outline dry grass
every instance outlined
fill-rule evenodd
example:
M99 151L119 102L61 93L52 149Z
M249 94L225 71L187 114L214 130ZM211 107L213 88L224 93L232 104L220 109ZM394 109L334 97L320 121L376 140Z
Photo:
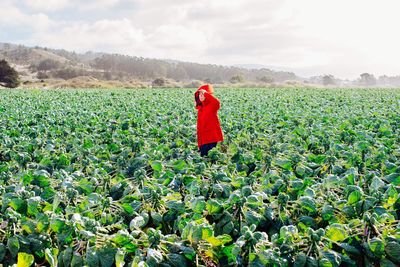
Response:
M148 83L136 80L124 81L118 81L110 80L112 81L99 80L95 78L88 76L81 76L71 79L67 80L59 79L48 79L40 81L39 80L33 81L28 81L23 84L22 87L29 88L50 88L54 89L63 88L105 88L103 89L112 88L147 88L151 85Z
M19 87L26 88L46 88L50 89L67 88L102 88L106 89L111 88L152 88L152 81L128 80L129 81L108 80L102 80L89 76L81 76L67 80L59 79L48 79L44 80L30 79L29 78ZM226 88L300 88L298 87L307 88L321 87L314 84L307 84L297 81L287 81L280 83L268 83L256 82L230 83L214 84L215 87ZM165 84L162 88L198 88L203 82L198 80L177 82L171 79L165 79Z

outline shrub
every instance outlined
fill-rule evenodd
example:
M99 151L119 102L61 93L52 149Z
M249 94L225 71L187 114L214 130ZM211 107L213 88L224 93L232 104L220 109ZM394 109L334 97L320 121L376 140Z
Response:
M166 82L164 78L157 78L152 82L152 86L155 87L161 87L165 86Z
M189 83L185 85L185 87L190 88L197 88L199 87L204 83L198 80L194 80Z
M231 83L239 83L244 82L244 78L243 75L237 75L233 76L230 80Z
M0 60L0 85L2 85L6 87L13 88L18 87L19 83L20 85L19 75L17 71L9 65L7 61L5 60Z
M47 79L50 77L47 75L48 74L42 71L39 71L37 74L37 78L41 80L43 79Z

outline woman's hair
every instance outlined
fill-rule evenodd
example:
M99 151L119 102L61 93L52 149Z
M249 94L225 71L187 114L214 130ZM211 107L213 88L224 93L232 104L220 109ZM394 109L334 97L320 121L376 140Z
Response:
M195 94L195 97L196 107L203 105L202 104L199 97L199 93L198 90Z
M210 84L205 84L201 86L200 86L196 92L195 91L195 96L196 108L199 108L197 107L202 106L202 102L200 100L199 96L200 92L198 91L203 90L205 90L207 93L212 94L214 93L214 90L212 85Z

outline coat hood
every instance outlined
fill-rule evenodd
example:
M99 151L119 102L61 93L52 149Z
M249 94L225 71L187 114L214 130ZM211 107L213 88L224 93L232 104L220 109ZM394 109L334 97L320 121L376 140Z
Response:
M204 90L209 93L212 94L214 91L213 86L210 84L205 84L201 86L197 89L196 93L197 92L200 90Z
M201 86L196 90L195 94L196 109L199 109L202 105L202 104L199 99L199 91L201 90L205 90L207 93L212 94L213 94L214 91L212 85L210 84L205 84Z

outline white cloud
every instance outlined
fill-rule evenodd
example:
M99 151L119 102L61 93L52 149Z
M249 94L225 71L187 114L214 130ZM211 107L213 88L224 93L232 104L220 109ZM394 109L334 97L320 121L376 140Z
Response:
M48 46L69 49L77 51L94 50L142 56L194 61L204 63L233 64L248 63L280 66L283 68L299 70L300 74L308 75L326 73L353 78L362 72L368 71L377 74L400 74L400 55L397 50L400 45L400 38L397 33L399 2L395 0L306 0L302 1L294 0L200 0L196 1L178 0L93 0L87 1L69 0L24 0L28 10L22 8L17 0L3 0L0 16L0 30L9 36L9 41L17 40L27 44ZM23 32L24 36L13 37L16 32ZM52 16L55 11L64 16ZM80 19L69 20L69 16Z
M49 11L56 11L61 10L65 8L69 5L69 1L67 0L26 0L26 5L36 11L44 12Z
M17 7L13 5L10 1L6 2L2 4L4 8L0 9L0 29L4 28L3 31L9 31L9 35L19 30L24 30L32 32L39 31L45 31L51 26L52 22L50 18L46 14L42 13L27 14L23 12Z
M149 56L165 58L178 58L185 54L186 56L185 60L198 60L198 56L203 53L207 45L208 38L206 34L200 30L179 25L162 25L146 36L145 43L151 44L151 50L145 52L145 56ZM167 50L169 54L165 54Z
M49 32L43 32L33 36L30 42L34 42L44 44L49 47L55 47L68 49L77 51L98 50L118 53L123 53L124 50L137 47L141 47L143 44L143 34L141 30L134 27L128 19L122 19L120 20L100 20L93 23L72 23L66 22L62 23L57 26L59 29Z
M75 6L76 6L81 10L86 11L100 9L105 9L110 8L116 5L121 1L119 0L93 0L85 1L73 0L76 1Z

